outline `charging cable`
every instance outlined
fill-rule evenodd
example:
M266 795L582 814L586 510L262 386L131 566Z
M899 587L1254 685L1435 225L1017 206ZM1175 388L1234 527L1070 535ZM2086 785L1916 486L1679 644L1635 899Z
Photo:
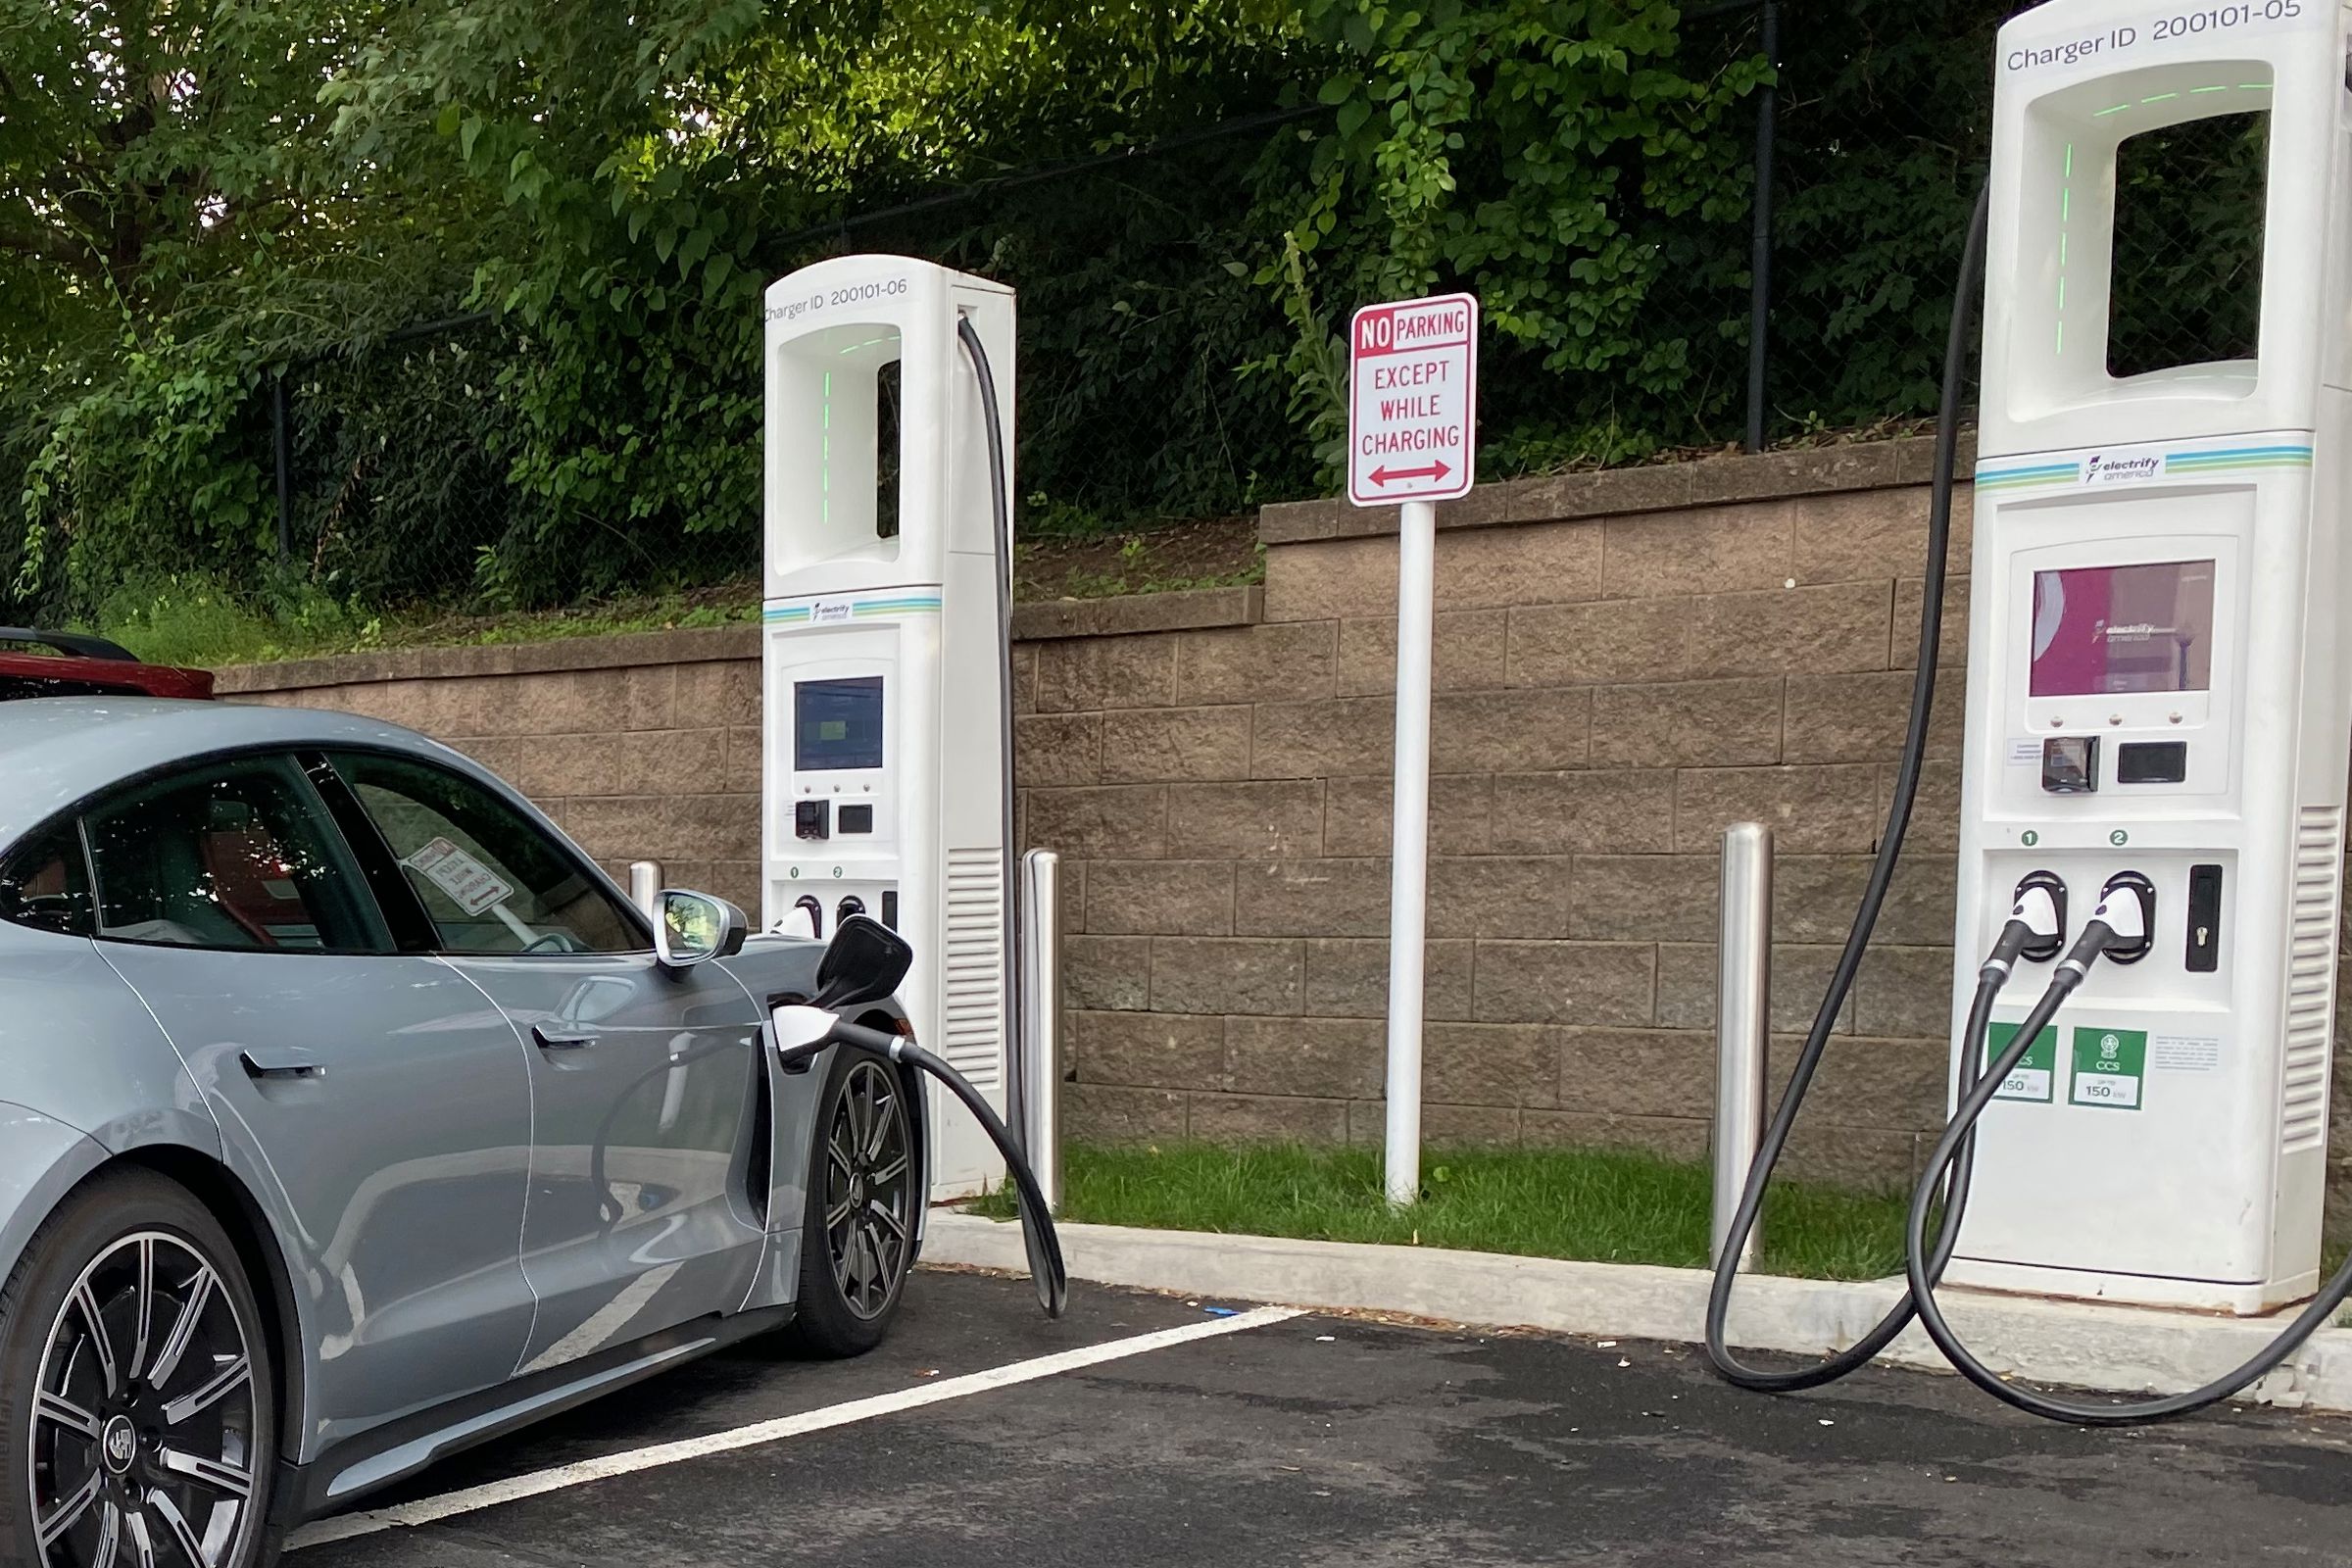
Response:
M1988 185L1979 191L1955 286L1936 428L1917 660L1907 732L1877 857L1830 983L1792 1069L1787 1090L1758 1149L1717 1262L1707 1307L1704 1340L1716 1371L1738 1387L1766 1392L1788 1392L1825 1385L1867 1364L1908 1326L1916 1306L1908 1295L1851 1348L1812 1367L1780 1373L1747 1366L1731 1353L1725 1328L1740 1258L1761 1211L1763 1198L1855 979L1893 877L1917 794L1937 675L1962 386L1969 327L1982 280L1989 197ZM1978 1010L1989 1009L1981 982Z
M1068 1288L1067 1268L1050 1208L1017 1141L975 1086L950 1063L906 1036L848 1021L818 1003L783 1003L772 1008L771 1030L777 1042L778 1064L787 1072L805 1070L821 1053L836 1046L864 1052L916 1068L942 1083L969 1110L1004 1159L1014 1189L1025 1248L1040 1304L1050 1317L1060 1318L1066 1307Z
M1926 1233L1939 1178L1950 1167L1954 1194L1964 1190L1978 1121L2032 1044L2099 959L2144 952L2148 937L2144 883L2121 877L2110 881L2100 904L2003 1054L1973 1084L1963 1083L1957 1109L1933 1151L1905 1221L1908 1297L1926 1333L1960 1375L1998 1399L2034 1415L2086 1426L2115 1427L2147 1423L2191 1412L2228 1399L2278 1366L2352 1296L2352 1261L2346 1262L2291 1323L2257 1354L2213 1381L2177 1395L2130 1403L2091 1403L2049 1396L2012 1384L1979 1360L1954 1332L1933 1296L1958 1231L1958 1199L1947 1199L1935 1254L1927 1253ZM1973 1012L1962 1043L1963 1066L1981 1057L1986 1023L1981 1007Z
M996 383L984 343L968 316L958 311L956 329L975 374L983 419L989 469L998 634L1000 732L1002 952L1008 966L1023 950L1015 824L1015 735L1011 638L1012 546L1008 462ZM1004 1055L1010 1064L1025 1033L1028 1006L1018 975L1008 970L1005 977ZM1019 1103L1021 1074L1007 1071L1007 1105L1027 1137L1027 1108Z

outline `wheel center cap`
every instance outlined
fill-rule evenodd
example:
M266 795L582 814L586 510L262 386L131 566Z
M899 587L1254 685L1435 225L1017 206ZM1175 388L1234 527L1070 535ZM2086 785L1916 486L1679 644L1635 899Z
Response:
M855 1204L863 1204L866 1195L866 1184L863 1176L855 1176L851 1184L851 1202Z
M135 1456L137 1444L135 1428L127 1416L116 1415L107 1421L102 1430L101 1446L104 1464L109 1472L119 1476L127 1472Z

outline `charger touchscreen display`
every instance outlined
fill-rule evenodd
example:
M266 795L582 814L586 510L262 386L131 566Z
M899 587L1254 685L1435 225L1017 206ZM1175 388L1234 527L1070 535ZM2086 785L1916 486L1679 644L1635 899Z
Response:
M795 686L796 717L795 770L803 772L872 768L883 766L883 678L875 676L797 682Z
M2211 685L2215 563L2208 560L2074 568L2034 573L2030 692L2034 697L2208 691Z

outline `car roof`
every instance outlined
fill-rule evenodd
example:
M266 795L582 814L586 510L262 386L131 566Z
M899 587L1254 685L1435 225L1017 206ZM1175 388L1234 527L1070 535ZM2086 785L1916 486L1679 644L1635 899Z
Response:
M99 790L161 767L211 754L248 749L348 746L385 747L419 754L494 784L511 799L514 792L465 756L414 731L377 719L320 710L122 696L38 697L0 705L0 845L11 844L27 830Z

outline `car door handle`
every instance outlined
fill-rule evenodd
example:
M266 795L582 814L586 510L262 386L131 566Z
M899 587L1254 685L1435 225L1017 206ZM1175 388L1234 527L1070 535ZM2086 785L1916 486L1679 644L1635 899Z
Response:
M531 1032L534 1043L545 1052L566 1052L592 1048L599 1038L593 1031L551 1030L546 1025L533 1025Z
M251 1051L240 1052L240 1063L247 1076L255 1081L283 1080L316 1080L324 1078L326 1070L323 1064L299 1055L257 1054Z

